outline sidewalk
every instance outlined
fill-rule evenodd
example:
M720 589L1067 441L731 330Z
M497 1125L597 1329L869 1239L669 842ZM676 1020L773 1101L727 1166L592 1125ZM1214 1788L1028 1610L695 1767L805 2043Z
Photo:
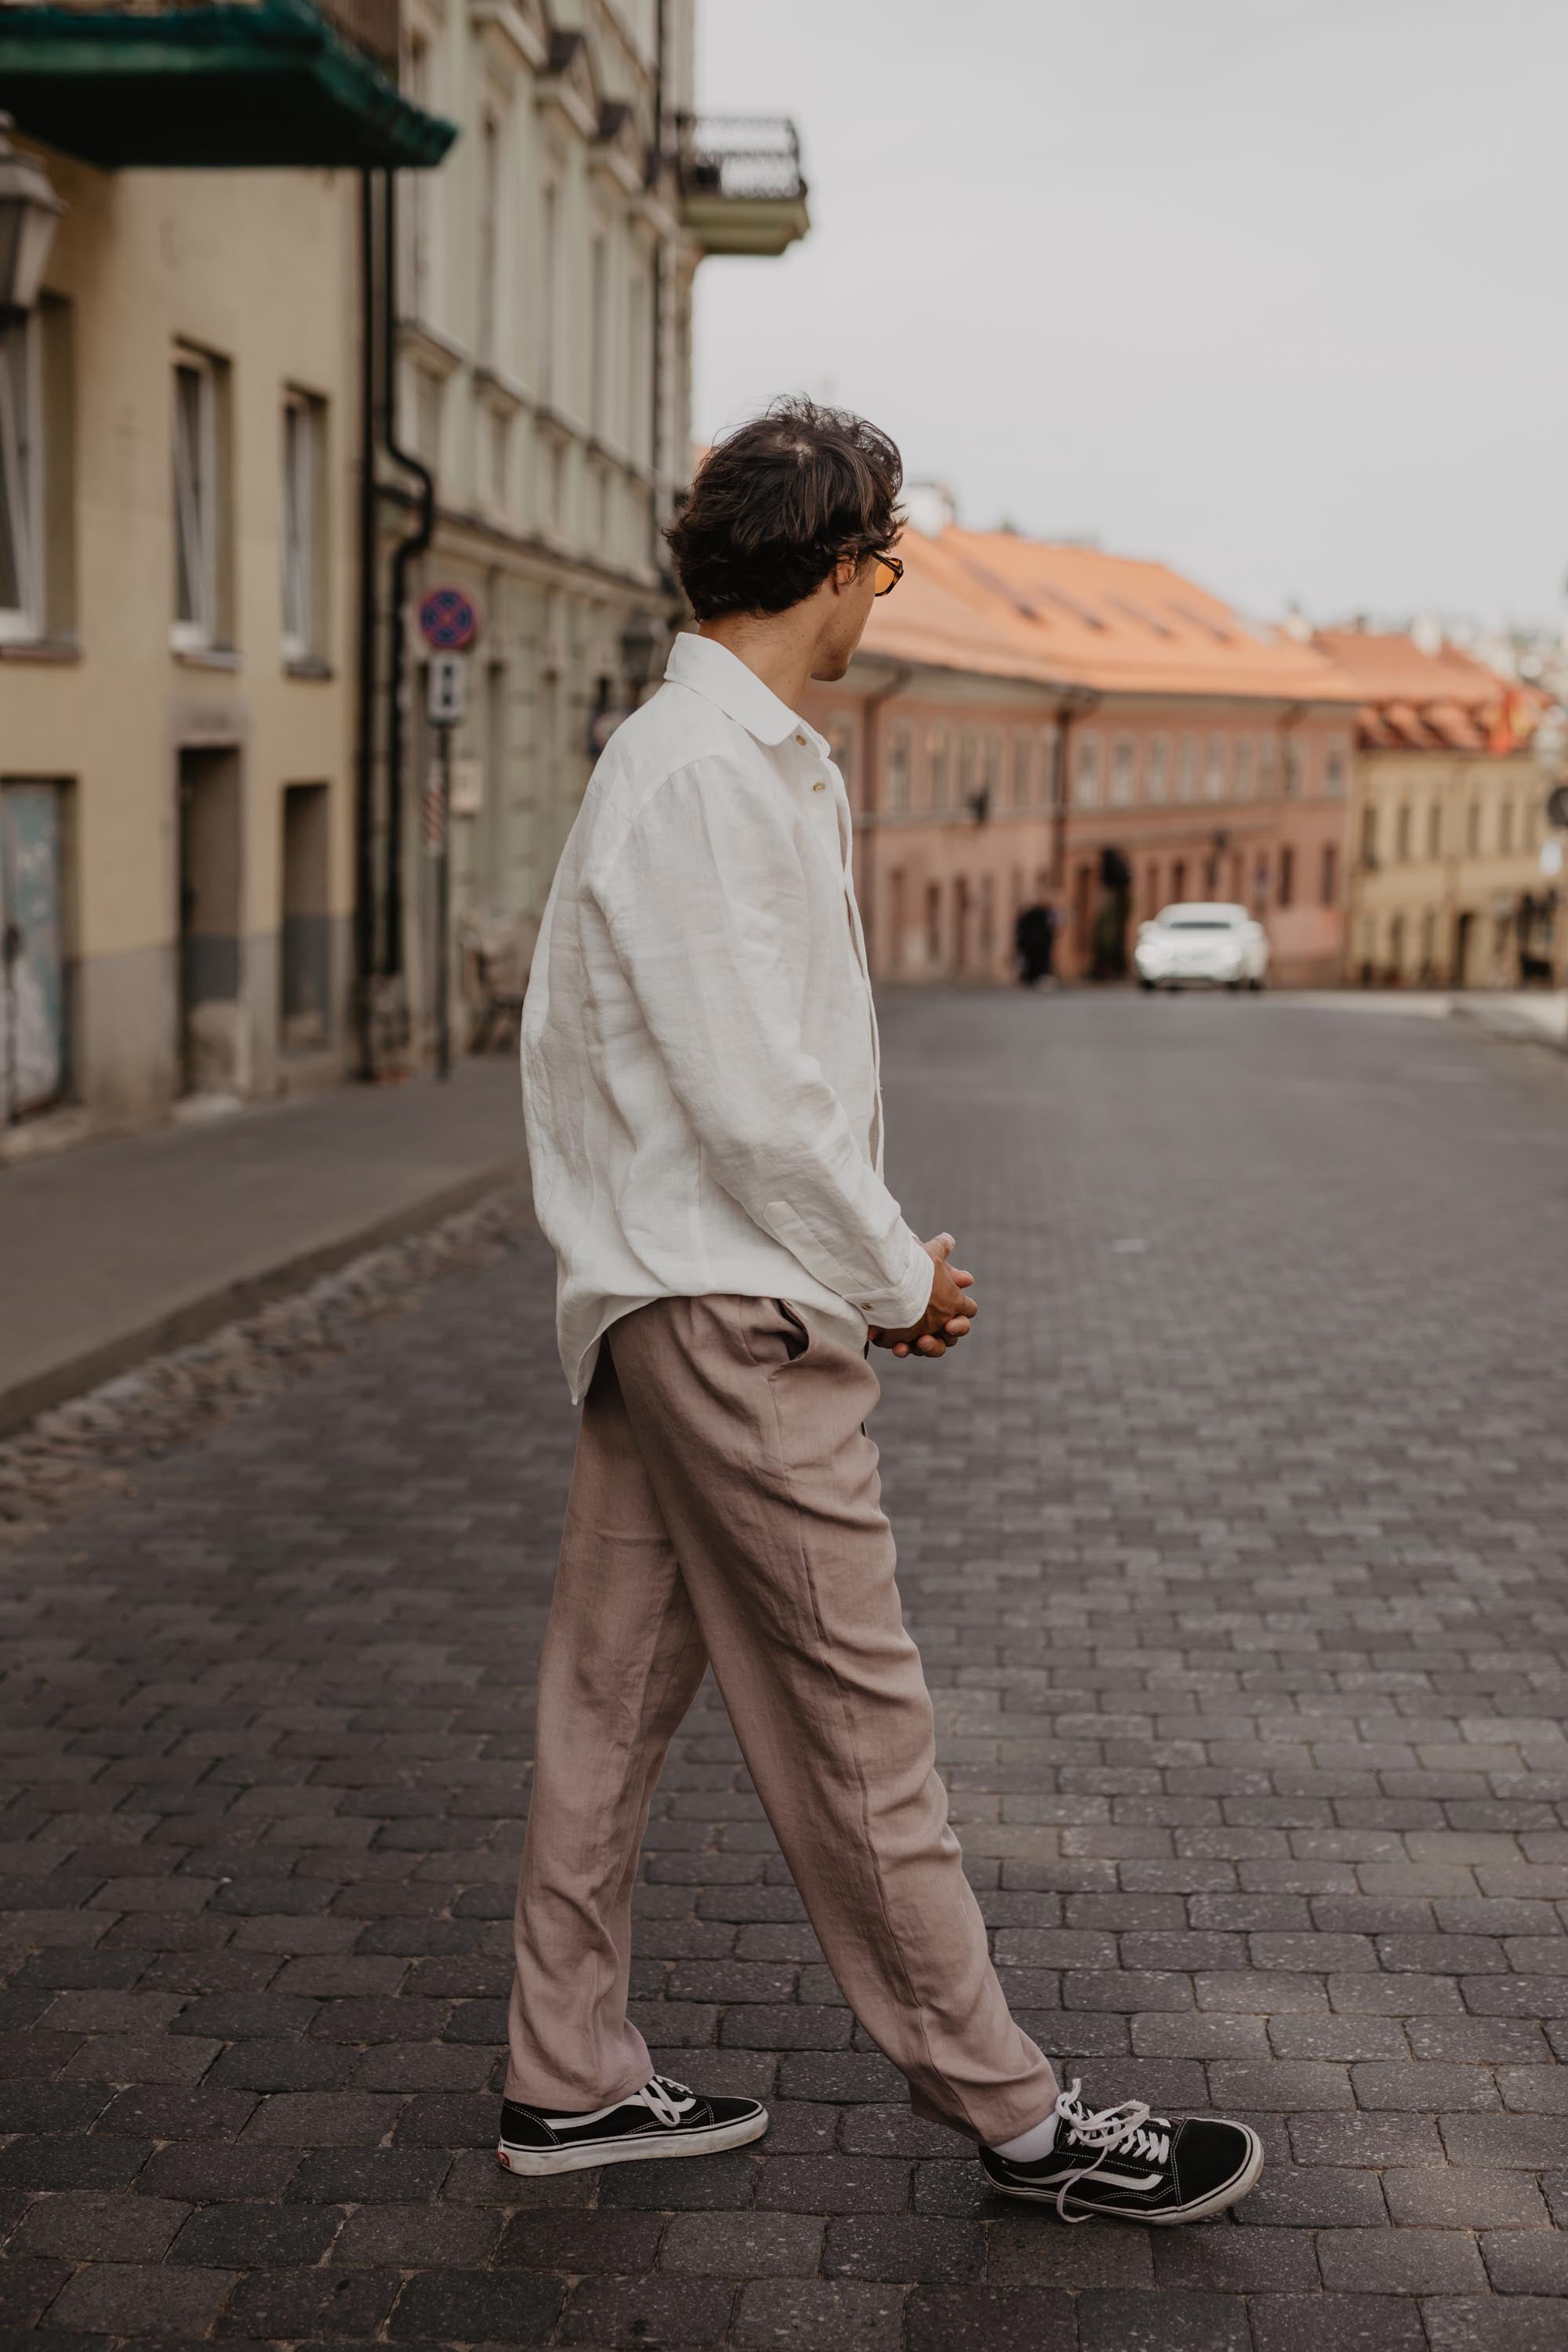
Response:
M155 1351L187 1342L389 1238L434 1221L524 1171L523 1129L515 1059L509 1055L462 1062L445 1089L426 1076L389 1089L348 1086L197 1127L179 1126L0 1171L0 1434Z

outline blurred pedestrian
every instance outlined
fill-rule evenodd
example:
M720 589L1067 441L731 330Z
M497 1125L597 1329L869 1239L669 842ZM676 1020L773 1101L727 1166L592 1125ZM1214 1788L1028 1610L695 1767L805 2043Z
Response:
M845 676L877 596L897 586L901 461L888 437L862 420L790 400L717 445L668 537L699 632L677 638L660 692L617 730L595 771L557 874L532 969L523 1025L523 1079L537 1219L558 1255L558 1339L582 1424L538 1694L535 1768L516 1914L510 2056L498 2156L531 2175L738 2147L768 2128L760 2101L699 2092L659 2074L627 2012L632 1895L641 1838L666 1749L711 1664L751 1776L837 1984L870 2035L909 2078L916 2108L978 2141L991 2186L1070 2210L1179 2221L1229 2205L1257 2179L1262 2147L1249 2127L1208 2120L1172 2126L1136 2102L1092 2114L1009 2015L934 1766L933 1717L918 1653L903 1627L868 1418L879 1396L869 1346L908 1360L939 1360L969 1334L976 1306L946 1233L922 1244L884 1183L876 1023L852 879L850 804L824 737L797 715L810 681Z
M1015 926L1015 947L1021 983L1032 989L1053 977L1054 949L1057 923L1055 909L1048 902L1041 901L1021 909Z

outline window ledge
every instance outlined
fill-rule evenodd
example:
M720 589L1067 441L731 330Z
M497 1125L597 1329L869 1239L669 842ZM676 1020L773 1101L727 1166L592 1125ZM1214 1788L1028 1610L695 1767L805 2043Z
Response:
M81 647L74 637L0 640L0 659L49 665L73 664L82 658Z
M290 678L303 681L324 682L334 680L337 674L333 665L321 656L304 655L286 658L283 665L284 674Z
M173 656L182 667L234 673L241 667L241 656L237 648L214 646L210 646L172 647Z

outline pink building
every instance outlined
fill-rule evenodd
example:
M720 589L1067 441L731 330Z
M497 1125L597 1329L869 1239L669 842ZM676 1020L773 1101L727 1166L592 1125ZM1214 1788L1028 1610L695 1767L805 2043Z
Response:
M935 538L906 532L904 582L877 606L864 645L845 681L815 689L809 714L833 740L857 811L858 884L877 977L1005 979L1012 971L1012 923L1020 907L1047 896L1060 915L1058 968L1069 976L1120 976L1137 921L1170 900L1222 898L1253 907L1269 931L1276 982L1307 985L1338 979L1342 968L1346 866L1344 831L1358 690L1312 646L1243 620L1218 600L1161 564L951 526Z

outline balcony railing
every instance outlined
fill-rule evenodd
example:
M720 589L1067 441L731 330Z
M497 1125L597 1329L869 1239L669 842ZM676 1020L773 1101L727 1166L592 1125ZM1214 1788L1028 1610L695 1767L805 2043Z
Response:
M809 222L798 132L789 118L681 116L679 121L678 170L686 226L707 253L777 254L806 231Z

